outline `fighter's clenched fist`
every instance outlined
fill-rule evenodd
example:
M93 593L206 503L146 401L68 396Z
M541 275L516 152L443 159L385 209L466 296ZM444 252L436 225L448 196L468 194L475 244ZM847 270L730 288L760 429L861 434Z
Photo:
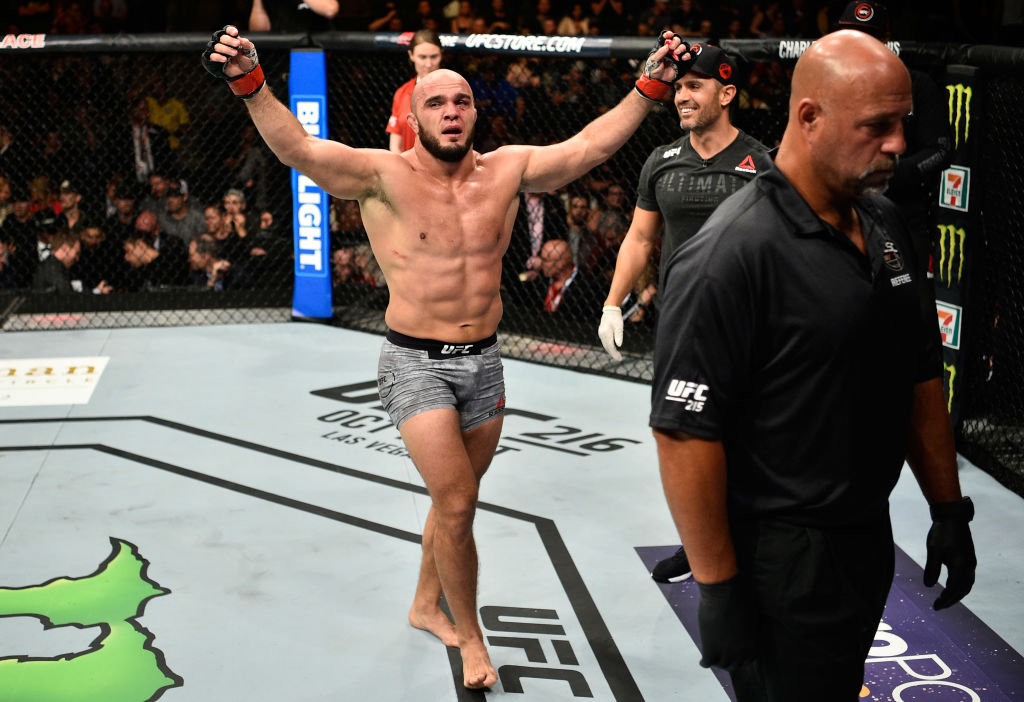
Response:
M244 100L250 99L258 93L265 84L264 74L259 64L256 50L251 41L240 36L237 28L231 25L227 25L222 29L215 32L202 55L202 63L204 68L213 75L226 81L234 94Z

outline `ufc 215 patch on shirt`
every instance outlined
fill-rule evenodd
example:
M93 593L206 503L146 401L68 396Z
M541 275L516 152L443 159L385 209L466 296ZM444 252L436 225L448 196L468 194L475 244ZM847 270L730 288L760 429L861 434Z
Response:
M682 410L692 412L701 412L708 398L709 385L678 379L672 379L669 385L665 399L683 404Z

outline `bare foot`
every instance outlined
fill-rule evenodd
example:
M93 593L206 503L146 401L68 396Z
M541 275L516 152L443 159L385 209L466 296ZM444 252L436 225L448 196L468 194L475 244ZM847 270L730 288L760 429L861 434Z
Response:
M414 627L431 633L438 637L445 646L459 647L458 639L453 625L444 613L437 606L431 611L421 611L414 606L409 612L409 622Z
M467 642L461 648L461 653L463 664L464 686L470 689L480 689L489 687L495 684L498 678L497 673L491 663L485 647L482 641L477 640L471 643Z

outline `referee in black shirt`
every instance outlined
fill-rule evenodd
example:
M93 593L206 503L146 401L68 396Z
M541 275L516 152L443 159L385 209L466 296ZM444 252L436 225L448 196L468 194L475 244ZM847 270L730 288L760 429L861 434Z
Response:
M891 585L894 558L887 500L907 459L932 509L924 582L933 586L944 563L948 582L935 603L936 610L956 603L972 589L976 561L969 528L974 506L960 492L953 438L941 384L940 346L933 302L918 275L906 226L882 193L903 147L902 118L912 110L909 75L899 60L879 40L848 29L817 40L800 59L793 74L789 121L773 168L721 204L698 234L671 257L656 341L651 423L656 433L664 491L700 590L701 665L725 667L731 673L737 700L855 702L862 686L864 666Z

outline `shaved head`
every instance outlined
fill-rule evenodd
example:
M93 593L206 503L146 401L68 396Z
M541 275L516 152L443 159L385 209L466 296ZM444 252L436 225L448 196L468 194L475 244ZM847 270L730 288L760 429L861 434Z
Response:
M448 69L438 69L419 79L412 92L411 105L414 113L427 96L443 88L459 87L467 94L472 95L471 89L465 78L458 73Z
M862 32L854 30L840 30L815 41L799 59L793 72L790 101L790 111L802 99L810 97L826 103L834 103L836 98L851 97L851 91L870 89L882 82L905 80L908 91L910 86L909 73L898 57L878 40Z
M866 195L883 193L895 169L897 156L906 148L901 124L912 108L910 75L902 62L880 41L861 31L840 30L815 41L797 62L792 78L789 117L775 164L818 213L848 209L853 200Z

